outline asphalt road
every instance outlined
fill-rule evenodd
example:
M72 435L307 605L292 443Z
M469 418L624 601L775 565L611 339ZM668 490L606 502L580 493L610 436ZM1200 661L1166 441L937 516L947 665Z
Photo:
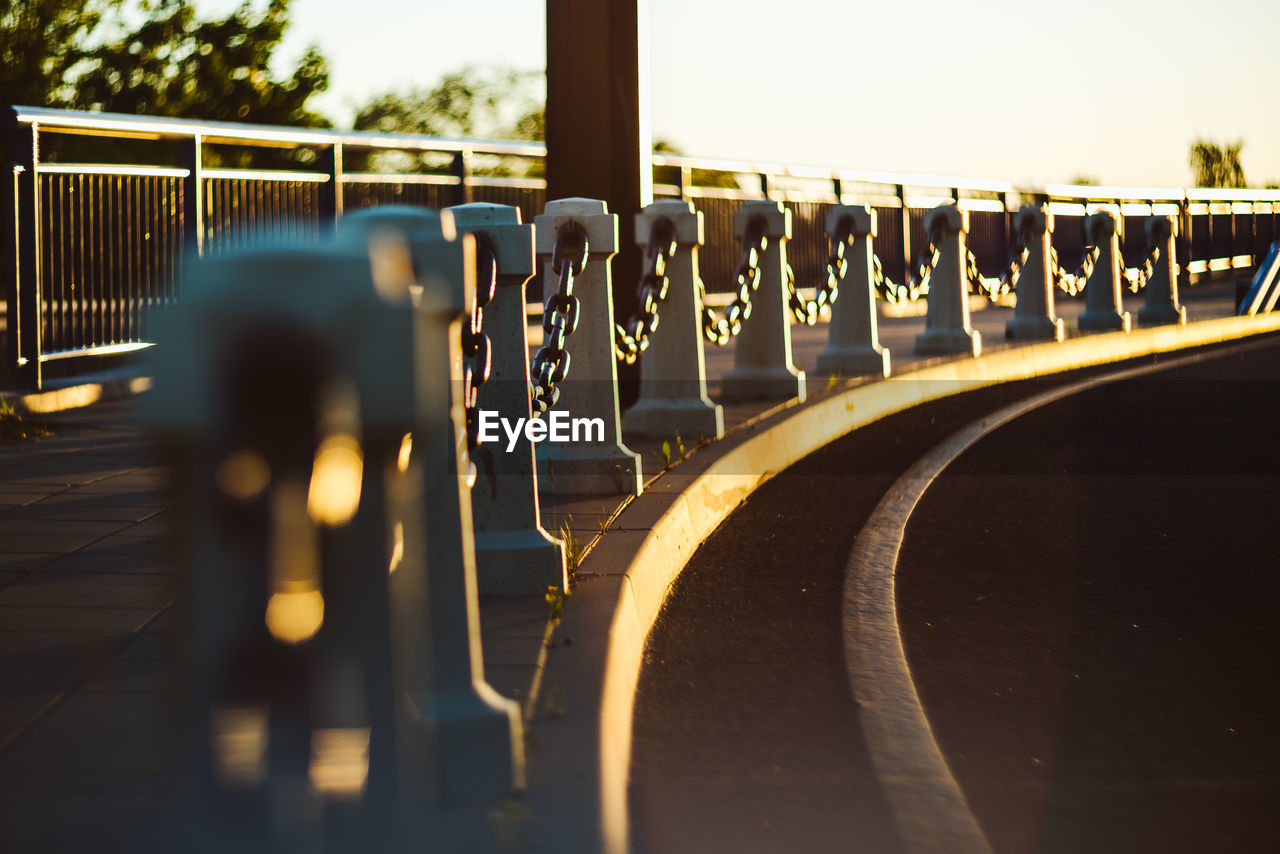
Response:
M1091 806L1041 768L1060 769L1069 783L1098 761L1117 770L1108 792L1152 791L1134 768L1159 766L1158 733L1183 728L1116 711L1164 709L1169 693L1151 690L1158 676L1135 680L1133 673L1177 674L1179 684L1219 696L1230 686L1234 707L1248 711L1197 743L1203 756L1275 712L1269 697L1276 680L1260 663L1275 654L1275 589L1266 585L1265 516L1268 477L1250 474L1251 493L1239 493L1237 471L1259 472L1265 452L1265 377L1280 376L1280 346L1237 362L1206 363L1205 372L1228 367L1254 375L1253 384L1210 380L1156 405L1157 381L1101 422L1091 413L1127 398L1124 383L1080 411L1053 406L1015 423L975 448L925 498L907 534L900 597L908 655L941 744L996 851L1234 850L1235 820L1265 829L1264 812L1279 812L1266 761L1225 765L1208 790L1205 776L1168 777L1180 816L1189 802L1256 803L1256 808L1236 810L1218 845L1189 845L1149 847L1142 834L1114 834L1143 798L1112 797ZM870 766L844 669L840 606L845 565L855 536L888 486L926 450L954 431L998 407L1069 379L1063 377L968 393L892 416L832 444L775 477L739 508L701 547L676 584L649 641L636 704L631 791L633 832L640 852L899 852L889 811ZM1209 590L1246 583L1239 594L1252 616L1240 622L1228 603L1210 609L1209 628L1157 637L1153 608L1199 617ZM1101 666L1087 668L1072 656L1088 651L1043 639L1082 600L1093 609L1071 624ZM1020 706L996 696L1012 673L1045 687ZM1090 492L1063 490L1063 471L1085 462L1101 469ZM1170 565L1153 557L1176 549L1184 578L1153 600L1148 593ZM1241 419L1253 425L1224 443L1233 457L1201 456L1203 445ZM1157 652L1115 646L1125 629L1153 641ZM1045 649L1063 652L1069 665L1043 676ZM1216 391L1254 401L1243 410L1224 410ZM1160 484L1133 469L1135 458L1165 472ZM1031 779L1048 780L1038 789L1055 808L1036 811ZM1112 447L1150 434L1159 438L1139 451ZM995 578L1027 596L999 595L990 607ZM1060 677L1083 669L1090 679L1064 688ZM1241 527L1255 531L1243 553L1235 551ZM1110 765L1129 746L1146 758ZM1030 430L1040 425L1004 450L1005 432ZM1226 662L1248 636L1257 648ZM1103 557L1139 571L1102 570ZM1107 819L1093 810L1113 804L1121 818ZM1181 477L1190 495L1172 492L1169 482ZM1240 760L1265 746L1256 738ZM997 555L1018 554L1016 569ZM1099 729L1104 720L1117 723L1117 733ZM1072 573L1096 571L1089 584Z
M996 853L1280 851L1280 678L1280 545L1275 528L1280 468L1275 442L1280 423L1280 347L1273 346L1090 390L1033 412L992 433L957 459L931 487L911 519L898 568L899 620L918 689L941 748Z

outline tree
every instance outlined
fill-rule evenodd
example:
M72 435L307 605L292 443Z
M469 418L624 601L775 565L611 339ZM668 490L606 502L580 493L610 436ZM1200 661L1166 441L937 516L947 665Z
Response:
M1246 187L1246 182L1240 156L1244 143L1243 139L1220 145L1208 140L1198 138L1190 145L1189 162L1193 171L1195 185L1205 187Z
M387 92L373 98L358 110L353 122L354 129L459 137L490 137L512 139L541 140L544 135L543 97L536 84L541 77L540 73L502 68L485 71L473 66L467 66L443 76L437 85L430 89L412 89L401 92Z
M120 0L0 0L0 103L36 106L70 106L74 95L73 72L85 59L85 44L102 22L105 14L118 8Z
M268 67L288 25L288 0L269 0L259 12L250 0L222 19L199 19L190 0L90 0L89 4L61 0L0 0L0 54L6 66L0 70L5 102L154 115L292 125L327 126L331 122L305 107L310 97L328 87L327 63L314 47L309 48L291 77L274 80Z

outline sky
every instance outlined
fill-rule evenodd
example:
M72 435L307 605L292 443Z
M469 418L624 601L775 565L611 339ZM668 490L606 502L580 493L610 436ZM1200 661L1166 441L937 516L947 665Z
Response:
M1220 142L1244 138L1242 161L1250 184L1280 183L1280 57L1273 40L1280 27L1278 0L873 0L649 0L652 133L690 155L841 168L937 173L1011 180L1019 184L1062 182L1083 175L1108 184L1179 186L1189 184L1188 147L1198 135ZM340 124L348 124L356 106L379 92L432 86L443 74L469 64L545 69L545 1L530 0L292 0L292 28L280 53L285 64L315 43L330 60L331 89L314 105ZM221 13L239 4L236 0L196 0L202 10Z

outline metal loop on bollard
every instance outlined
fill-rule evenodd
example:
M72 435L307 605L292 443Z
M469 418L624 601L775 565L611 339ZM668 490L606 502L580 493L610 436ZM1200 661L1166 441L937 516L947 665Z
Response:
M570 220L557 231L552 260L552 271L558 278L558 290L548 301L544 317L544 344L535 354L530 373L532 387L531 396L532 416L538 418L554 406L560 396L555 385L564 379L569 369L569 353L564 349L568 337L576 330L580 317L580 301L573 294L574 277L585 269L588 259L589 246L586 232L580 224Z

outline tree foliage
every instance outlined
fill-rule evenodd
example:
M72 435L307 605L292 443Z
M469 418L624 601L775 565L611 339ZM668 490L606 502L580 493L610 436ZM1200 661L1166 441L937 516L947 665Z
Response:
M288 25L289 0L270 0L258 8L249 0L222 19L200 19L190 0L100 0L78 3L65 0L0 0L0 18L6 25L0 35L0 54L4 59L5 102L129 113L277 124L324 126L330 122L305 106L310 97L328 87L327 63L315 48L309 48L291 75L278 80L268 68Z
M443 76L437 85L429 89L416 88L398 92L386 92L371 99L357 111L353 123L354 129L457 137L489 137L509 139L540 140L544 137L544 116L543 99L537 85L541 78L540 73L502 68L486 71L473 66L467 66Z
M119 0L0 0L0 103L38 106L69 106L74 96L73 80L77 69L85 59L85 45L107 15L119 8Z
M1190 145L1189 162L1193 170L1194 182L1197 186L1241 188L1247 186L1240 156L1244 143L1243 139L1230 143L1219 144L1205 139L1198 138Z

